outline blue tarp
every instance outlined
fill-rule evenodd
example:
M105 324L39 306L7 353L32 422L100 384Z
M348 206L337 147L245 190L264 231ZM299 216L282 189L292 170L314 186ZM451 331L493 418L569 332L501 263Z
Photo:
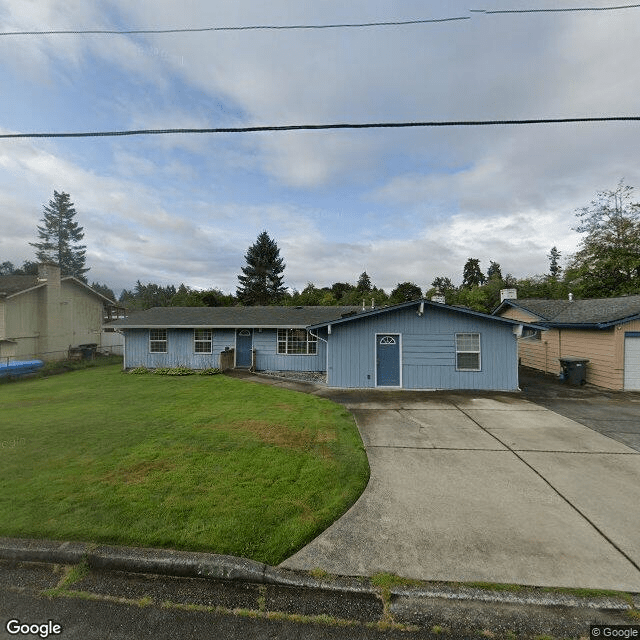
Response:
M15 377L34 373L44 366L44 362L40 360L29 360L27 361L14 361L7 363L0 363L0 377L10 376Z

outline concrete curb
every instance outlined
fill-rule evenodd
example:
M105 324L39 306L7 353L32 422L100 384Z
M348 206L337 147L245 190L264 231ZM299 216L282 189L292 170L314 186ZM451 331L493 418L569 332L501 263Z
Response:
M79 564L86 561L89 568L125 572L243 582L335 592L379 595L380 591L373 586L370 579L365 577L329 576L325 579L318 579L304 572L270 566L253 560L232 556L199 552L100 545L85 543L0 537L0 559L21 562L38 562L52 564ZM580 597L570 594L529 590L522 592L484 589L464 586L432 585L426 586L395 586L390 588L390 597L398 599L439 600L492 604L530 605L541 607L577 608L622 613L629 611L629 604L615 597ZM640 594L631 594L635 608L640 608Z

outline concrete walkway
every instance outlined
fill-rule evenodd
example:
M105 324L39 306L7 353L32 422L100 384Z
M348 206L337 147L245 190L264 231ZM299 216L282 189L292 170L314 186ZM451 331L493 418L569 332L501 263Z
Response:
M415 579L439 581L479 581L544 586L614 589L640 593L640 452L513 394L424 393L334 392L323 389L314 392L344 403L354 413L369 459L372 477L363 495L341 519L280 566L293 569L321 569L340 575L371 575L383 571Z

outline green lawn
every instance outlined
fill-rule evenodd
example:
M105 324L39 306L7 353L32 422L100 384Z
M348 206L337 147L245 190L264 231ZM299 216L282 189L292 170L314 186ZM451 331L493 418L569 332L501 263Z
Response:
M327 400L264 385L247 383L220 375L179 377L125 374L115 365L0 385L0 536L78 540L127 545L198 550L248 557L275 565L320 533L355 501L366 485L369 473L368 462L352 417L345 409Z

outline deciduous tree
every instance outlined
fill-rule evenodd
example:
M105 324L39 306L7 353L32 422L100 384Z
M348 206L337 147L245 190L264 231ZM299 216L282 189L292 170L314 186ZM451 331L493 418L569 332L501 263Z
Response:
M391 291L390 298L390 302L397 303L408 302L422 298L422 291L419 286L412 282L405 282L401 283L398 283L396 287Z
M576 215L580 221L575 230L586 235L581 241L579 250L573 258L570 268L574 282L579 294L584 297L611 297L640 291L640 204L632 201L633 195L633 187L623 184L622 179L614 190L599 192L590 205L577 210Z

